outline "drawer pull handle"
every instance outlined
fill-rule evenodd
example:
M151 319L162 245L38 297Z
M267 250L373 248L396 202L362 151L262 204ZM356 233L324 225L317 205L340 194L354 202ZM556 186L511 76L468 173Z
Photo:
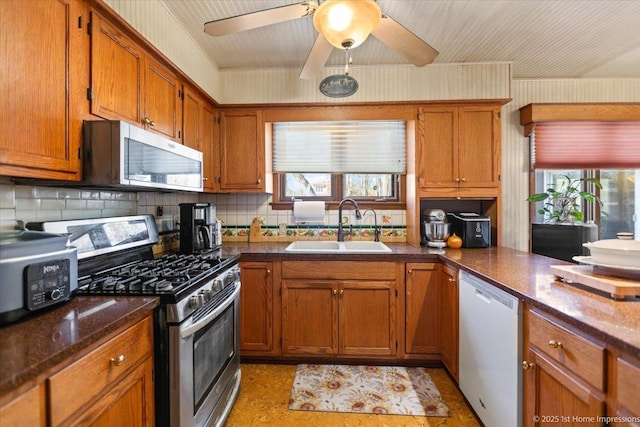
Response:
M534 363L530 363L526 361L524 361L523 360L522 365L523 370L527 370L532 369L535 365Z
M125 358L125 356L121 354L116 358L112 358L110 359L110 363L115 366L119 366L124 362Z
M548 344L550 348L562 348L562 344L560 341L550 340Z

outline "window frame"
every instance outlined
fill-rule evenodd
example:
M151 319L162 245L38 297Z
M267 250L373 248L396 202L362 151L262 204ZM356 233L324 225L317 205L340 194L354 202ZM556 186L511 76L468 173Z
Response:
M360 209L406 209L406 175L393 174L397 176L396 189L397 197L393 199L375 199L371 197L351 197L358 202ZM284 173L273 173L274 184L273 201L271 205L273 210L291 210L293 207L293 201L284 196L286 183L284 177ZM310 200L325 201L328 210L337 210L343 194L342 179L342 174L332 174L332 186L334 193L332 197L302 197L296 199L303 200Z

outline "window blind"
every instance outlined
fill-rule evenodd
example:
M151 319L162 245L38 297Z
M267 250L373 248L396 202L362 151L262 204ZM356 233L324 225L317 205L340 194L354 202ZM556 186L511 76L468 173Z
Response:
M640 122L619 122L580 121L576 122L551 122L537 123L530 137L531 145L531 169L595 169L610 168L615 169L636 168L640 167Z
M273 124L273 166L275 172L368 173L385 173L402 174L406 173L406 125L404 121L323 121L321 122L278 122Z

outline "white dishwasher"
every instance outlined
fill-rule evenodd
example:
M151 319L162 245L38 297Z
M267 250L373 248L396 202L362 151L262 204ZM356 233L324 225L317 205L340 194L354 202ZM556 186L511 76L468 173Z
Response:
M460 271L459 288L459 387L486 427L511 427L522 426L522 403L523 393L521 359L522 361L522 306L517 298L464 271Z

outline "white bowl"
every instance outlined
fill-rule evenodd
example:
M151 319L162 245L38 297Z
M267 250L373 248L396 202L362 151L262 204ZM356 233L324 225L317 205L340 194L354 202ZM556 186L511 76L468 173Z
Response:
M596 263L619 266L640 268L640 241L636 240L610 239L586 243L582 244L591 251L591 256Z

